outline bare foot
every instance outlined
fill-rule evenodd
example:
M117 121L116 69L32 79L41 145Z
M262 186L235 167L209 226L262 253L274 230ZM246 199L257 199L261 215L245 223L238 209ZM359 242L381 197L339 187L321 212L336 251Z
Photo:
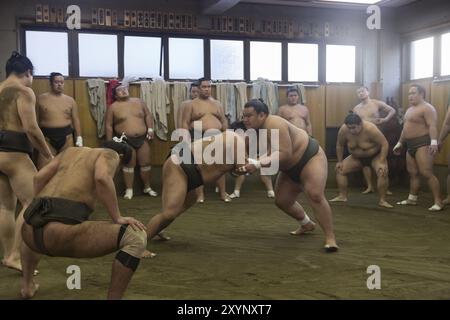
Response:
M397 202L397 205L417 205L417 201L412 200L408 199L404 200L403 200L399 202Z
M384 200L380 200L378 204L379 206L387 208L393 208L393 206L386 201Z
M3 259L1 262L1 263L3 266L8 268L19 272L22 273L22 267L20 261L8 261L7 259ZM38 270L34 270L33 275L35 276L39 274L39 272Z
M347 202L347 198L339 195L339 196L336 197L328 201L333 202Z
M315 223L311 221L305 225L299 227L297 230L290 232L291 235L301 235L306 233L311 232L315 229Z
M339 248L336 243L332 244L325 244L324 248L327 253L331 253L336 252L340 249Z
M393 195L393 193L389 190L387 190L386 193L386 195Z
M153 258L156 256L156 253L153 253L147 250L145 250L141 257L142 258L144 259Z
M28 288L22 288L21 291L21 295L23 299L31 299L36 293L39 289L39 285L33 282L32 285L32 287Z
M168 241L172 238L171 237L167 236L166 236L164 232L160 232L158 235L158 237L161 239L159 240Z
M205 200L204 197L198 197L197 199L197 203L204 203Z
M366 194L373 193L374 192L373 188L369 187L367 189L362 192L362 194Z
M226 192L225 195L221 195L220 197L222 201L226 202L230 202L232 201L230 197Z

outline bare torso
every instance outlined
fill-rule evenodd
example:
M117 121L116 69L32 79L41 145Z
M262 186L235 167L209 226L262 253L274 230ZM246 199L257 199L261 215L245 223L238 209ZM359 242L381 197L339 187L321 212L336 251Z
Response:
M193 121L202 121L202 131L205 131L209 129L215 129L222 130L221 113L220 105L218 101L212 98L206 99L196 98L189 103L192 109L190 124L190 129L194 128Z
M19 114L17 108L17 99L20 95L31 94L35 95L30 88L6 81L0 83L0 130L6 130L20 132L24 132L23 127L20 120Z
M145 107L140 99L136 98L130 98L126 101L117 101L113 103L110 107L112 111L113 115L113 125L114 131L118 136L124 131L128 137L136 137L144 135L147 131L147 127L145 121L145 112L143 108Z
M349 152L356 158L370 157L375 155L380 152L381 147L374 139L374 131L377 130L378 131L377 127L373 123L363 120L362 125L363 123L361 132L357 135L352 135L344 124L343 128L346 141Z
M44 93L38 97L37 102L39 117L39 123L40 127L53 128L57 128L64 127L69 125L73 125L72 113L75 103L74 99L68 96L63 94L59 95L55 95L50 93Z
M291 123L295 126L304 130L307 130L307 128L308 110L306 106L299 104L298 104L294 106L285 105L279 108L279 116L285 119Z
M425 118L425 113L430 107L435 113L435 108L431 105L425 102L416 106L412 106L408 108L405 114L404 118L403 137L409 139L419 137L426 135L429 135L429 131L430 129L426 123Z
M360 116L362 120L365 120L370 122L375 123L375 120L380 118L380 107L378 101L370 98L367 103L362 102L355 107L354 106L353 112Z
M266 120L262 129L269 129L268 136L269 144L268 149L273 145L271 138L270 130L276 130L280 128L280 126L287 125L288 127L287 133L285 134L280 130L279 136L279 140L287 142L291 147L291 155L284 160L280 159L280 170L287 170L291 168L299 162L303 155L305 151L309 141L309 137L307 133L303 130L297 127L285 119L278 116L269 115ZM280 147L280 153L287 152Z
M95 177L95 163L99 156L104 152L108 152L114 154L115 152L111 150L101 149L95 149L84 147L71 147L60 153L60 164L56 173L45 186L37 196L42 196L63 198L84 203L93 209L96 196L94 175Z

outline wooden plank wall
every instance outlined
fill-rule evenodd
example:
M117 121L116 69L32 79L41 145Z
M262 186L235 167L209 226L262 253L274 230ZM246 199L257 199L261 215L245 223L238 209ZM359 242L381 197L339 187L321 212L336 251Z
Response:
M325 115L326 123L326 127L340 127L343 123L345 118L348 114L359 102L356 92L359 86L353 85L342 84L340 85L327 85L325 89L325 99L326 111Z
M414 83L422 85L426 91L426 98L425 100L432 104L435 107L438 114L438 128L440 132L447 111L449 95L450 95L450 81L444 82L434 82L429 79L423 80L407 82L402 85L402 106L405 111L409 107L408 98L408 92L410 85ZM447 165L447 156L450 151L450 139L447 138L441 151L435 158L435 164L440 165Z
M349 110L359 102L355 93L358 86L352 85L326 85L328 86L306 87L307 106L310 111L313 133L323 148L325 148L326 135L326 127L339 127L342 123ZM97 138L97 131L96 124L90 113L89 98L85 79L65 80L65 93L75 98L79 107L83 138L86 146L93 147L99 147L102 141ZM151 144L151 165L162 165L175 142L167 141L162 141L156 138ZM33 89L37 95L49 90L48 79L35 79L33 82ZM279 93L279 105L286 104L286 86L280 86ZM134 97L140 97L140 88L138 84L132 84L130 87L130 95ZM173 104L171 100L170 106L171 110L169 117L169 133L174 129L173 112ZM250 98L251 90L249 86L247 94ZM212 90L212 95L215 96L215 86Z

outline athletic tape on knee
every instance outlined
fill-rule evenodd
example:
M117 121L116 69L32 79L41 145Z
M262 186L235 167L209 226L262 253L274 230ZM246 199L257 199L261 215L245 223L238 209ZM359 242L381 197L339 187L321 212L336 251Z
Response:
M115 258L124 266L134 271L136 271L137 268L140 262L140 259L136 258L121 250L116 254L116 256Z
M122 171L126 173L134 173L134 168L123 167Z
M118 246L120 250L116 256L116 259L120 261L124 266L135 270L139 263L140 259L142 255L145 250L147 243L147 236L146 232L142 230L136 231L127 225L128 226L122 226L119 232L118 239Z
M309 217L306 213L305 211L304 213L305 217L300 221L300 223L302 226L308 224L310 222L310 218Z
M152 170L151 169L151 165L147 166L141 167L141 171L145 171L144 172Z

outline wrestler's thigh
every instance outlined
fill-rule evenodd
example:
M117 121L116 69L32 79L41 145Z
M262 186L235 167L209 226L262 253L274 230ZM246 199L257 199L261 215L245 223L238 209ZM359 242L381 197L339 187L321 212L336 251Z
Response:
M162 180L162 201L163 211L168 211L181 212L186 199L187 193L187 178L183 171L179 166L174 164L170 158L165 162L163 167Z
M136 153L135 149L131 147L132 152L130 161L128 163L124 164L124 167L133 168L136 166Z
M87 221L77 225L67 225L56 222L51 222L44 227L44 244L46 248L52 255L59 256L63 256L79 258L93 258L109 254L118 250L118 236L121 225L106 221Z
M150 164L150 146L147 140L146 140L140 148L138 149L137 154L137 162L139 165L140 166L146 166Z
M275 198L277 202L282 203L290 203L295 202L298 196L302 192L302 188L300 184L293 181L287 174L283 172L279 172L278 176L275 183Z
M34 189L33 182L34 176L37 171L32 161L27 155L23 154L15 159L14 166L7 174L9 178L10 184L14 192L14 193L22 204L26 204L30 203L34 195Z
M304 189L307 193L318 192L323 194L326 184L328 173L327 169L328 165L326 156L323 150L320 148L319 152L312 158L308 162L305 166L300 175L302 184Z
M1 173L0 174L0 210L15 211L15 210L17 199L13 192L12 188L9 182L9 180L7 176Z
M418 173L418 168L416 162L416 161L407 151L406 156L406 162L407 170L410 175L417 175ZM416 154L417 156L417 153Z
M352 172L359 171L363 168L361 161L353 156L354 155L349 155L348 157L343 160L343 172L342 170L343 176Z
M416 161L419 172L423 174L424 173L432 173L433 171L433 165L434 159L432 155L430 155L429 150L429 146L423 146L418 149L416 153Z

